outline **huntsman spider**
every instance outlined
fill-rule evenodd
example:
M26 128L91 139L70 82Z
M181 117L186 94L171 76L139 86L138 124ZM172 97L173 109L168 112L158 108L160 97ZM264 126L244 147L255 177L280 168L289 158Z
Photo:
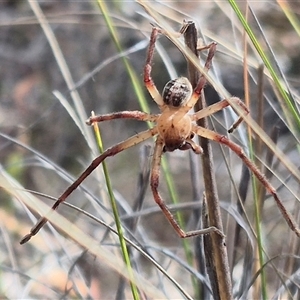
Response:
M180 77L169 81L164 88L162 94L159 93L151 76L152 63L157 37L161 30L155 27L152 30L146 61L144 68L144 83L151 96L158 106L160 110L160 114L150 114L139 111L125 111L96 116L92 116L87 120L87 124L91 125L95 122L109 121L115 119L133 119L141 121L146 121L155 123L154 127L139 133L109 148L96 158L92 162L87 168L65 191L58 199L53 206L51 210L56 210L61 203L107 158L115 155L152 137L156 137L150 181L151 188L155 202L157 203L168 220L177 233L181 238L185 238L208 232L205 229L186 232L181 228L158 192L161 157L164 152L171 152L175 150L191 150L198 154L202 154L202 148L193 141L193 137L197 135L222 144L227 146L240 157L250 170L273 197L289 227L300 237L300 232L295 221L285 208L278 196L276 190L259 170L256 166L245 154L242 148L237 144L233 142L225 136L206 128L201 127L196 124L197 120L207 117L227 107L232 102L241 107L245 115L250 113L245 105L239 98L233 97L229 101L225 99L192 114L189 113L197 102L206 83L204 75L200 76L198 83L194 90L189 80L185 77ZM42 216L28 234L24 236L20 243L23 244L29 241L45 224L48 221L47 216ZM207 72L211 65L212 59L216 50L216 43L212 42L208 47L208 55L204 67ZM242 120L244 116L241 116L228 131L231 132ZM222 235L216 228L215 229L218 233Z

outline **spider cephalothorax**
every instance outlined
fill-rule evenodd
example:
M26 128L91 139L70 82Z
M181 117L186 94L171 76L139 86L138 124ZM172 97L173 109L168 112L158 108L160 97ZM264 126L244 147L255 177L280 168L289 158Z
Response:
M192 127L192 121L189 115L185 111L178 109L176 109L172 106L164 106L162 113L157 120L157 126L158 132L162 139L165 147L165 151L173 151L181 148L185 145L186 141L191 139L192 131L191 133Z
M151 137L156 136L152 165L152 169L150 183L154 198L168 220L180 237L189 237L208 232L206 229L187 232L182 230L158 192L160 163L163 152L168 151L192 149L195 153L200 154L203 149L192 140L194 134L220 143L227 146L237 154L243 161L271 195L272 195L290 228L300 237L300 232L295 221L287 211L278 197L276 191L266 178L246 155L241 147L230 140L225 136L205 128L198 126L195 122L200 119L208 116L227 107L233 102L244 110L244 114L248 114L248 109L240 99L233 97L229 100L225 99L190 115L189 112L195 105L206 82L205 78L202 74L194 91L187 78L183 77L169 81L166 85L161 96L154 83L151 77L151 65L153 57L156 40L160 30L153 27L144 72L144 83L150 94L159 107L161 112L160 114L154 115L138 111L126 111L96 116L92 116L87 120L87 124L121 118L152 122L157 124L152 128L137 134L127 139L108 149L95 159L90 165L79 177L58 199L51 209L54 210L82 183L84 179L90 175L105 159L146 140ZM47 221L47 216L41 218L26 236L21 240L21 244L25 243L40 230ZM209 50L205 66L207 72L216 49L216 43L212 43L207 47ZM243 117L242 115L229 130L231 132L241 121ZM214 229L222 236L218 229Z

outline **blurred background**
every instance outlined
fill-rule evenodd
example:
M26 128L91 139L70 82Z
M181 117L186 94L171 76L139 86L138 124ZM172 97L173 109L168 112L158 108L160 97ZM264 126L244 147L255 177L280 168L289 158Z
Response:
M22 201L30 190L57 198L91 161L99 154L93 136L93 129L83 123L92 110L97 114L126 110L141 110L132 82L121 57L126 56L141 85L143 68L153 20L136 2L105 1L123 52L118 50L114 43L103 14L97 3L90 1L0 1L0 137L1 187L0 222L1 226L0 297L9 299L24 298L82 298L86 299L131 298L130 290L116 271L57 229L46 227L26 245L20 246L19 241L30 229L39 213L25 208ZM183 245L154 202L147 182L154 141L150 140L107 160L110 177L121 216L127 216L123 226L133 226L128 220L136 220L137 224L132 236L128 235L165 268L170 277L174 277L186 292L196 298L198 285L209 286L209 281L196 265L197 259L194 255L189 270ZM209 1L164 2L152 1L151 5L156 8L175 31L179 30L183 20L192 20L196 23L202 43L206 44L213 40L219 43L210 74L231 94L245 100L243 53L244 34L237 17L227 2ZM248 188L248 200L245 204L247 217L238 213L236 189L244 175L240 158L213 142L214 164L226 235L232 240L228 243L235 298L243 297L241 274L247 273L246 281L250 290L253 283L253 265L245 266L245 248L252 247L252 263L256 260L251 230L254 208L251 187ZM271 59L274 66L278 65L285 77L293 99L299 104L299 34L281 5L275 1L250 2L249 23ZM298 128L287 116L287 109L269 76L263 76L263 109L259 104L259 86L262 81L258 69L262 63L248 39L249 48L248 59L249 90L251 115L255 120L259 110L263 112L263 130L269 135L277 135L277 146L294 166L299 169ZM281 257L273 263L267 264L267 290L271 296L296 295L295 289L288 287L286 280L290 277L298 284L297 273L299 246L282 217L272 198L267 195L263 216L266 258ZM196 229L200 222L192 217L193 201L201 201L193 196L192 179L196 176L191 170L191 164L200 161L187 151L176 151L166 156L180 203L192 206L183 215L188 230ZM113 226L114 224L101 167L67 201ZM162 36L159 41L152 74L159 91L173 76L187 76L187 66L185 58L169 40ZM72 208L61 205L58 211L115 256L120 258L118 239L102 225ZM271 158L272 180L287 208L295 216L294 204L299 192L299 181L292 177L279 158ZM186 298L167 276L160 274L150 261L133 251L134 268L167 298ZM147 128L147 123L127 120L116 120L100 124L104 149ZM217 114L210 122L211 127L224 134L236 116L229 110ZM53 33L56 44L50 44L37 17L39 9L46 19ZM245 124L232 139L247 149L247 130ZM65 70L56 58L60 50L73 81L72 91L63 74ZM205 92L207 105L217 102L221 99L208 83ZM170 194L162 172L160 190L166 202L170 203ZM238 222L243 228L237 240L231 234L232 222ZM298 23L300 10L296 2L287 2ZM158 113L158 107L143 88L151 112ZM197 171L200 176L197 187L201 196L204 191L200 165ZM257 154L259 160L264 162L268 152L265 145ZM50 207L54 201L44 196L35 195ZM245 3L239 2L240 8L245 11ZM8 182L16 188L10 190ZM133 218L137 206L140 210ZM282 275L275 274L273 267Z

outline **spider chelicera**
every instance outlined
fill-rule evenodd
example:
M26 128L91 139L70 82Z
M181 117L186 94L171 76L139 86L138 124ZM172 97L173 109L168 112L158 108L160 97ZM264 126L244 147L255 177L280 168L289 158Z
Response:
M294 219L287 211L278 197L276 190L259 170L256 166L245 154L242 148L230 140L225 136L205 128L196 125L196 121L223 109L228 106L233 102L240 106L244 111L245 115L249 113L248 109L240 99L235 97L230 98L230 102L226 99L205 108L192 114L189 113L197 102L206 83L206 78L202 75L194 91L192 85L186 77L182 77L169 81L165 86L162 95L159 93L151 76L151 66L157 37L161 30L153 26L144 70L144 83L151 96L158 106L162 113L154 115L138 111L125 111L96 116L92 115L87 121L87 125L91 125L95 122L99 122L117 119L132 119L157 123L154 127L133 136L109 148L99 156L93 160L89 167L66 190L58 199L53 206L51 211L56 209L107 157L113 156L152 137L156 136L152 165L152 170L150 179L150 183L155 202L157 203L168 220L177 233L182 238L189 237L209 232L208 230L198 230L186 232L182 230L169 209L161 197L158 191L161 157L164 152L171 152L175 150L186 150L191 149L197 154L202 154L202 148L191 139L196 135L218 142L227 146L238 155L271 195L272 195L289 227L300 237L300 232ZM22 244L28 242L45 224L48 220L46 216L40 218L33 228L30 231L20 242ZM214 42L207 46L208 54L205 64L205 71L209 70L216 48L216 44ZM233 125L228 132L232 132L244 118L242 115ZM211 228L221 234L216 228Z

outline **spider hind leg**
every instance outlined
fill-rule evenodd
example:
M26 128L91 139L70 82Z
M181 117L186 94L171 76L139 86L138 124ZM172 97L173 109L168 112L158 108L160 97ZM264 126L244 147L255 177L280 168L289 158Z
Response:
M200 136L218 142L227 146L238 156L242 159L243 163L245 163L249 169L261 183L265 188L273 197L280 211L286 222L292 231L300 238L300 230L297 223L294 219L292 215L288 212L282 203L277 194L276 190L266 178L265 176L258 168L245 154L241 146L235 143L230 140L225 136L210 130L196 125L194 125L193 131Z
M82 173L64 192L58 199L54 204L48 214L48 217L52 211L57 209L59 205L65 201L70 194L72 194L87 177L108 157L116 155L124 150L136 145L157 134L157 128L156 127L147 130L133 136L122 142L121 142L105 151L99 156L92 161L92 162ZM32 237L36 235L43 226L47 223L48 220L47 215L40 218L27 235L26 235L21 239L20 244L24 244L29 241Z
M163 152L164 142L159 136L156 141L153 158L152 165L152 170L150 180L150 184L154 199L157 204L161 209L163 213L178 235L178 236L182 238L186 238L215 232L222 238L226 237L220 230L215 227L211 227L198 230L190 231L186 232L182 229L169 209L166 204L163 200L158 191L160 170L161 158Z

